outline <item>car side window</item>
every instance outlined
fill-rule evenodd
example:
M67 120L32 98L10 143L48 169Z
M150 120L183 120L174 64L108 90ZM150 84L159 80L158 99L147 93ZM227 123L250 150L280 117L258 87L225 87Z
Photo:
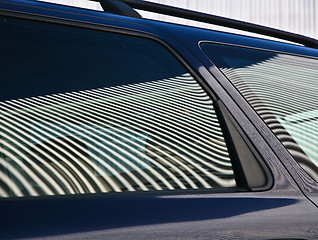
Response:
M235 187L236 183L231 161L213 102L203 89L176 58L163 46L152 40L123 34L99 31L12 18L2 18L0 24L2 35L0 42L2 59L5 59L5 64L1 64L0 111L0 197L15 197L134 191L224 188Z
M318 156L316 147L318 143L318 63L317 59L251 49L208 43L204 43L200 46L204 52L216 65L240 92L270 128L298 163L318 182Z

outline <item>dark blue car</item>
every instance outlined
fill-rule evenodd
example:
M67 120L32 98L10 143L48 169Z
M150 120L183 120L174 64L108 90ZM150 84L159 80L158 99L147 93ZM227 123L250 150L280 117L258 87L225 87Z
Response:
M27 0L0 0L0 99L0 239L299 239L318 239L318 40L250 24L137 0L102 0L103 12ZM143 19L133 8L162 13L236 28L289 40L297 44L249 37Z

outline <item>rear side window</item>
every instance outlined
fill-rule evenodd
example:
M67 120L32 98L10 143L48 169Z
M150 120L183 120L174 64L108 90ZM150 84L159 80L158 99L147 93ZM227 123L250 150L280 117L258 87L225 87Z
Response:
M1 140L0 157L0 197L12 197L135 191L224 188L236 186L232 165L212 100L189 73L169 51L154 41L131 36L9 18L2 18L0 26L1 38L1 56L5 64L1 64L0 111L0 134Z
M246 99L272 130L295 159L317 182L318 180L318 154L317 150L318 140L318 60L316 59L302 57L251 49L207 43L201 45L202 49L210 59L214 62Z

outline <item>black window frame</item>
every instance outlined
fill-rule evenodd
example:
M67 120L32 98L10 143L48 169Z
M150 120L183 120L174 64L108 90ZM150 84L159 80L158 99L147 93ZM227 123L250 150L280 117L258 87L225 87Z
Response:
M104 32L110 32L130 36L145 38L156 42L168 50L186 69L203 89L215 104L219 99L208 85L196 72L187 61L182 58L182 54L180 54L176 51L166 42L159 37L145 32L139 32L131 28L121 29L114 26L100 26L87 23L75 22L63 19L53 19L47 16L26 15L25 13L5 13L2 15L16 18L62 25L71 26L79 28L84 28ZM239 176L242 186L238 186L233 188L207 189L202 189L194 190L190 189L167 191L135 192L108 193L94 194L84 194L88 197L95 197L108 195L109 197L114 196L118 196L163 195L170 194L168 195L207 193L228 193L254 191L264 191L268 190L272 187L273 183L272 175L269 169L265 171L269 181L267 185L257 188L249 187L245 181ZM35 199L46 198L82 198L84 195L65 195L43 196L36 196ZM263 168L269 168L268 167L265 161L258 154L258 158ZM251 142L247 140L248 147L253 152L255 151ZM223 115L229 115L229 112L224 112L224 110L218 110L218 119L222 111L223 111ZM222 120L221 127L223 131L223 134L225 134L224 128L228 128L224 124L224 120ZM234 174L242 176L241 170L235 170ZM25 200L29 198L35 198L33 197L23 197L16 200ZM4 199L6 200L12 200L16 199L16 197ZM235 124L236 120L232 117L231 121ZM228 145L231 141L226 141ZM242 131L237 125L239 131ZM241 171L238 173L235 171ZM235 153L230 153L231 155ZM0 199L1 202L3 199ZM243 131L242 135L244 135Z
M279 49L279 42L265 46L256 46L233 43L225 43L217 41L201 40L198 45L200 50L204 56L214 67L213 72L217 72L222 75L221 82L224 82L225 78L228 85L232 86L229 88L235 89L237 93L240 97L235 96L236 101L246 104L249 108L243 107L245 114L253 113L253 119L257 120L256 123L258 130L263 136L273 151L280 161L292 176L298 185L304 192L309 194L318 192L318 182L313 179L300 165L275 134L241 93L237 89L236 87L223 72L223 71L219 69L218 65L214 63L201 47L202 44L208 44L224 46L243 49L260 51L271 54L279 54L311 59L318 61L318 56L315 50L308 48L304 48L301 46L294 45L286 46L282 46L282 50ZM303 49L304 54L299 53ZM264 125L266 130L264 132ZM271 132L269 135L267 131Z

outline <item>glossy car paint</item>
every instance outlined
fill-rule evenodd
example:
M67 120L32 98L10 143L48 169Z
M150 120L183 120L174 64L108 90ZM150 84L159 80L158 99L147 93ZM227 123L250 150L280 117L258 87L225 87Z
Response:
M134 19L103 13L36 2L22 1L0 1L0 13L7 15L90 28L105 31L110 30L153 38L170 48L202 83L211 95L215 95L223 102L271 170L273 177L273 186L268 190L259 192L235 191L220 192L206 191L170 191L164 192L104 194L81 196L62 196L20 199L11 199L1 200L0 205L2 216L0 222L0 239L25 238L39 238L48 237L54 239L147 239L151 238L172 239L281 239L285 238L300 239L314 239L317 235L318 209L312 201L317 201L317 186L295 162L270 131L236 90L200 50L199 43L203 41L217 42L292 53L317 57L317 50L234 35L139 19Z

